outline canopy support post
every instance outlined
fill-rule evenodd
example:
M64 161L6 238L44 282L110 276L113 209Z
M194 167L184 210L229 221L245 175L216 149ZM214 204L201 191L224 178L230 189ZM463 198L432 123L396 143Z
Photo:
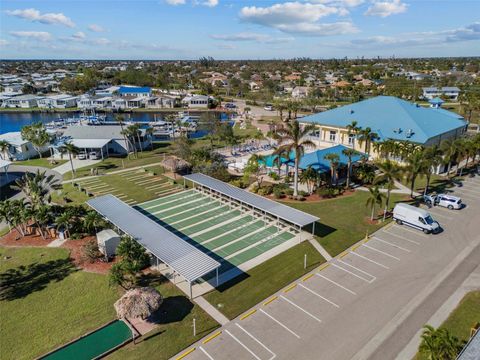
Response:
M312 231L312 235L315 235L315 222L313 222Z
M190 299L193 299L192 288L192 284L189 280L189 287Z
M219 277L218 266L216 269L216 285L218 288L219 282Z

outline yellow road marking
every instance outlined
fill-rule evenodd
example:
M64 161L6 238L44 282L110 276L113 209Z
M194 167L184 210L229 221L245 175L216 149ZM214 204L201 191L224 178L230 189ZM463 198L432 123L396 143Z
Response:
M358 244L352 247L352 251L354 251L360 247L361 245L362 244Z
M221 334L221 331L219 331L209 337L203 341L203 344L205 344L212 340Z
M304 277L302 280L304 282L311 278L314 274L312 274L314 273L310 274Z
M278 298L279 297L275 296L265 302L262 304L265 306L269 304Z
M292 284L292 285L285 289L284 292L285 293L289 292L290 291L296 287L298 285L296 284Z
M343 258L349 254L349 253L350 252L346 251L339 256L340 259Z
M255 313L258 310L254 309L252 310L246 314L241 317L240 320L243 320Z
M326 264L321 265L318 270L319 271L321 271L325 269L329 266L331 265L328 263L324 263Z
M182 359L193 352L193 350L194 352L196 348L194 347L192 348L186 352L176 358L176 360L180 360Z

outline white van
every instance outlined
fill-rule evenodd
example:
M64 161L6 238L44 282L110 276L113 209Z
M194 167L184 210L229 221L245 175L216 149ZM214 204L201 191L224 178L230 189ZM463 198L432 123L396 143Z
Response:
M434 220L428 212L420 208L401 203L396 205L393 211L393 219L400 225L404 224L420 230L427 234L432 233L436 233L440 231L440 226L438 222Z

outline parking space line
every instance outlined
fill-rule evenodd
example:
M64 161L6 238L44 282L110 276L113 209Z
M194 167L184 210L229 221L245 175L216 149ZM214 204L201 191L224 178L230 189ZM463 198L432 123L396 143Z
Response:
M391 246L399 249L406 252L410 253L411 251L411 250L404 248L395 244L390 243L375 236L374 235L374 239L381 242Z
M280 297L289 303L293 306L297 308L314 319L320 323L322 322L321 320L314 315L309 312L293 302L282 295L280 295Z
M181 355L176 358L176 360L180 360L184 358L188 355L192 353L194 350L195 352L195 347L194 347L189 350L185 352Z
M318 273L314 274L320 277L346 291L352 294L353 295L358 295L355 292L334 281Z
M217 331L217 332L210 336L202 342L204 343L202 344L205 344L209 342L220 335L222 333L221 331Z
M298 284L298 285L311 293L316 296L322 299L332 305L338 308L340 308L341 307L337 304L324 297L316 292L305 286L301 284Z
M214 360L214 359L211 355L207 353L205 349L203 349L200 345L199 348L209 359L210 360Z
M405 226L401 229L404 231L406 231L422 237L428 238L429 236L424 234L419 230L414 230L407 227L407 225L403 225Z
M244 348L253 356L258 360L261 360L255 353L244 344L236 337L229 331L226 328L225 331L228 334Z
M250 311L241 317L240 320L243 320L254 314L254 313L258 310L254 309Z
M376 278L377 277L363 270L348 263L340 259L337 261L345 265L357 270L358 271L365 274L366 275L371 277L372 279L372 283Z
M337 265L338 264L331 264L335 267L341 270L342 270L347 273L364 281L368 283L372 283L370 281L350 271L342 267Z
M384 230L384 233L386 233L390 235L392 235L403 240L407 241L416 245L420 245L420 242L415 241L404 237L398 234L392 232L388 230Z
M234 324L241 329L243 331L249 336L266 350L272 354L273 356L267 360L271 360L275 358L276 356L277 355L273 352L266 346L249 332L240 325L238 323Z
M375 264L383 268L388 269L389 269L389 267L378 262L368 258L355 252L351 252L351 254L352 254L363 259Z
M265 306L269 304L278 298L279 297L275 296L271 298L270 299L263 303L263 306Z
M300 339L301 337L278 320L271 315L266 312L263 309L259 309L260 312L264 314L268 317L273 321L282 327L297 338Z

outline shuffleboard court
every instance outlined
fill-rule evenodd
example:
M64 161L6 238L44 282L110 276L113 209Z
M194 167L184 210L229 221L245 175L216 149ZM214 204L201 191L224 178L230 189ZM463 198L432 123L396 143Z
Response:
M41 359L52 360L91 360L122 344L132 338L132 333L130 329L123 321L117 320L104 327L97 330L41 358Z

